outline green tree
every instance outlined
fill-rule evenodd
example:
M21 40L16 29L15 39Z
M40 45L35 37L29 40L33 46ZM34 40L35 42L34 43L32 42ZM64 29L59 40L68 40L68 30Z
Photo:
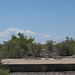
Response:
M47 40L49 41L45 41L47 42L46 45L46 49L52 51L53 51L53 41L51 40Z
M75 54L75 42L71 37L71 39L67 37L66 36L66 40L60 43L59 43L56 45L60 55L68 56L71 55Z
M18 33L18 37L17 37L14 35L12 35L10 40L6 42L4 42L3 55L4 56L7 58L21 58L25 56L25 55L29 56L28 55L33 53L34 54L35 52L35 55L39 55L40 49L40 44L38 44L34 43L34 37L33 39L30 35L30 38L26 38L28 37L23 35L25 34Z
M36 56L40 56L40 53L42 48L40 43L32 43L30 46L30 48L32 55L38 57Z

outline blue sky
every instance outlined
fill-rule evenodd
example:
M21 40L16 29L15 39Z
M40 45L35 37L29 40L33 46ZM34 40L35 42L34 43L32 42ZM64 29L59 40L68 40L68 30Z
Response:
M32 37L35 37L35 41L37 42L44 43L47 41L45 40L53 40L57 42L59 42L66 39L64 38L67 36L75 38L75 30L74 32L75 28L75 0L0 0L0 43L3 43L3 41L6 41L10 39L12 37L9 37L13 34L17 35L18 32L24 33L25 36L26 34L29 38L30 34Z

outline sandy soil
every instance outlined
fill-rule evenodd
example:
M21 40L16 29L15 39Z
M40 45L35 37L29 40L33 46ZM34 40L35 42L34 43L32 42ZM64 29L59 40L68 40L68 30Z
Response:
M51 58L41 58L41 60L37 60L27 59L2 59L2 63L5 64L75 64L75 59L73 58L66 58L59 60L58 58L58 60Z

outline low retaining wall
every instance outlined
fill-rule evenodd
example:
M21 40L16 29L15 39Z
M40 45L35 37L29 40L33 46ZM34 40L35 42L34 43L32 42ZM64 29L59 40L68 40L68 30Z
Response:
M3 65L5 68L9 68L10 70L10 72L44 72L57 71L75 71L75 64L5 64Z

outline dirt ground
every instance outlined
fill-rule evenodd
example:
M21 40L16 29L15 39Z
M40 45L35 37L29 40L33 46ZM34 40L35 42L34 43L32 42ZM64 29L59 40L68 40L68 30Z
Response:
M2 59L2 63L5 64L75 64L75 58L67 58L59 59L47 58L43 58L36 60L34 60L29 58L27 59Z
M75 75L75 71L65 71L63 72L26 72L22 73L20 72L14 73L10 73L10 75Z

